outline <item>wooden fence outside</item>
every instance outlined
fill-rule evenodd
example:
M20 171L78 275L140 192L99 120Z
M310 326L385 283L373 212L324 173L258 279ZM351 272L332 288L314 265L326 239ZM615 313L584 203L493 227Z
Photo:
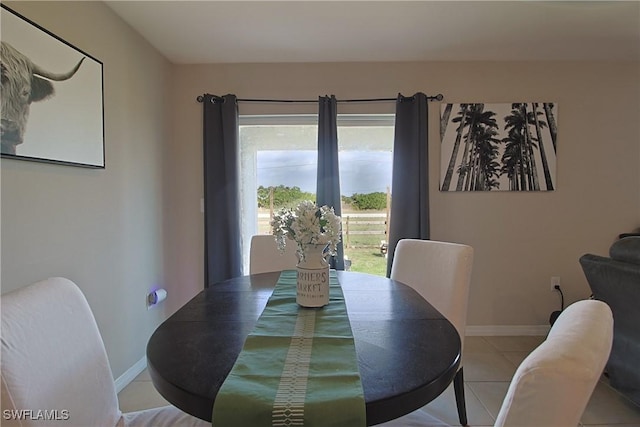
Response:
M371 213L343 213L342 218L344 248L363 247L380 247L383 241L387 240L389 220L389 216L388 212L375 212ZM269 233L271 217L270 213L258 213L258 229L260 233Z

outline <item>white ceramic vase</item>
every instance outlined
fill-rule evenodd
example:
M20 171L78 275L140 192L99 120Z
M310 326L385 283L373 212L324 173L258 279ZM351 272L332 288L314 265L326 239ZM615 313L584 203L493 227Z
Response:
M323 307L329 303L329 265L325 258L323 252L327 245L308 245L302 258L297 265L297 289L296 300L299 305L305 307Z

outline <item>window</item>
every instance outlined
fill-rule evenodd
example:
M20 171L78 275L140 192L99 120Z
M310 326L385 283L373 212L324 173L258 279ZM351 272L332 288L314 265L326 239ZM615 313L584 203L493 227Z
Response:
M394 115L373 115L357 116L338 116L338 136L340 179L342 198L343 240L346 262L351 270L386 276L386 252L382 249L387 239L387 227L389 216L393 155Z
M280 115L276 116L240 116L241 202L245 271L248 271L248 255L251 236L255 234L266 234L270 232L269 223L272 212L287 204L292 205L301 200L315 200L317 165L317 115L291 116ZM390 197L394 115L338 115L339 154L342 200L343 232L345 255L352 270L386 275L386 260L381 250L381 243L386 240L386 227L388 219L387 201Z

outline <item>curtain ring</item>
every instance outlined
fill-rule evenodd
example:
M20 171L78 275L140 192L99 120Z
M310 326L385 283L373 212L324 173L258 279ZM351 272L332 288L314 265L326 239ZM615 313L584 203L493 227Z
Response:
M415 96L410 96L410 97L402 95L400 92L398 95L400 99L400 102L408 101L412 101L415 100Z

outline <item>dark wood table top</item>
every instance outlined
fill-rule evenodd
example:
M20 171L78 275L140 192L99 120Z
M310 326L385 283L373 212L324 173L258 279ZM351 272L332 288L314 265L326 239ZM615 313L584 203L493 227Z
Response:
M354 337L366 405L367 425L373 425L397 418L418 409L441 394L451 382L459 366L461 343L454 326L416 292L404 284L382 277L359 273L338 271L338 278L343 290ZM211 421L213 404L219 389L234 364L248 334L252 331L270 296L279 276L278 272L239 277L213 285L201 292L158 327L149 340L147 347L147 365L154 386L164 398L180 409L206 421Z

